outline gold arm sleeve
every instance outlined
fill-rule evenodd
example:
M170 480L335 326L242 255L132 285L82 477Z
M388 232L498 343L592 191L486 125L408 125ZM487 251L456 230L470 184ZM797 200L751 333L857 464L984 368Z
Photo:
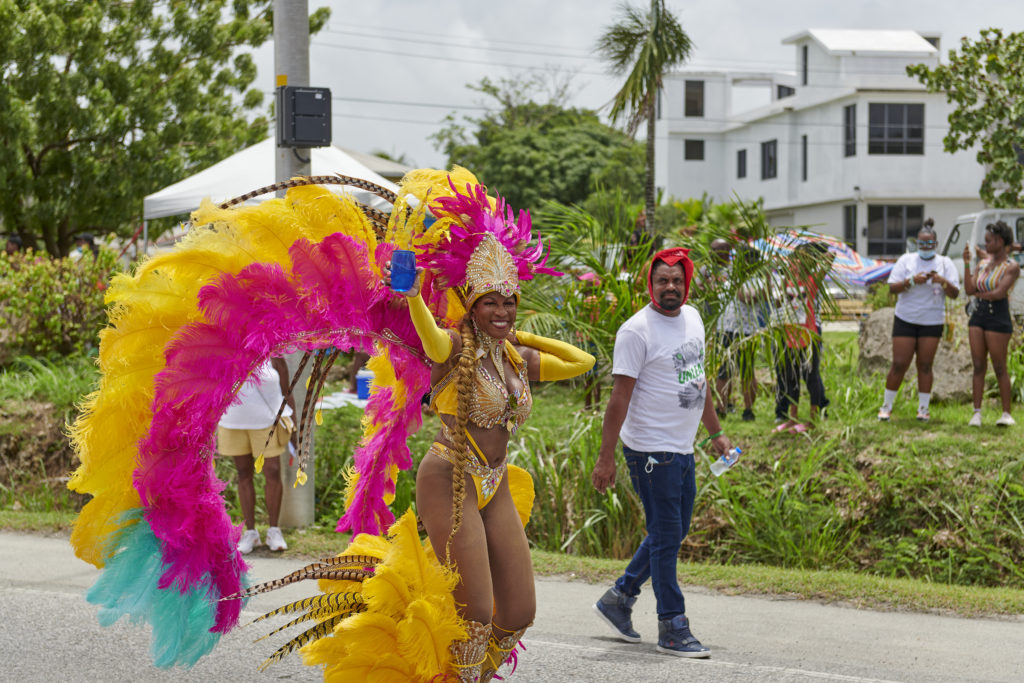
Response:
M452 339L446 331L438 327L433 317L422 298L418 293L415 297L408 298L410 316L427 356L436 363L443 363L449 359L453 346Z
M537 349L540 353L540 381L552 381L571 378L582 374L590 370L595 364L594 356L570 344L557 340L540 336L525 332L517 331L517 340L520 344Z

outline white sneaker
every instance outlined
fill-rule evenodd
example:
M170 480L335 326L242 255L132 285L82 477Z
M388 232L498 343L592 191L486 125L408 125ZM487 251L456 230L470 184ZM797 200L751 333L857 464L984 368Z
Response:
M247 554L251 553L255 546L260 545L261 542L259 532L254 529L247 529L244 532L237 546L239 552L243 554Z
M968 423L968 426L975 427L981 427L982 423L981 412L974 412Z
M1014 419L1010 413L1004 412L1000 418L996 421L996 425L1003 427L1012 426L1016 424Z
M282 551L287 549L287 545L284 539L280 527L271 527L267 529L266 540L268 548L272 551Z

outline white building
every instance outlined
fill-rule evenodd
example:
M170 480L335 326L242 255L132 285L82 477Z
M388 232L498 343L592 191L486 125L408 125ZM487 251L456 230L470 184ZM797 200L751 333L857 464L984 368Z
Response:
M950 107L943 94L930 94L904 70L911 63L939 64L938 36L906 31L826 30L811 29L782 41L795 47L797 73L685 69L667 76L658 106L659 123L656 144L656 185L675 198L700 197L705 192L717 201L763 198L768 220L776 226L802 226L846 240L862 254L895 258L906 250L906 238L915 236L925 218L933 217L942 239L959 215L985 207L977 193L984 173L973 151L950 154L942 150ZM760 107L741 109L752 92L762 98Z

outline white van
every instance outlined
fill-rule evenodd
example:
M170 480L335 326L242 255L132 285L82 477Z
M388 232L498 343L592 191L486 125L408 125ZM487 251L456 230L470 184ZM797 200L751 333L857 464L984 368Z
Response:
M954 226L946 238L940 253L949 257L956 266L962 282L963 276L963 266L962 253L965 244L970 243L984 250L984 232L987 225L1001 220L1011 227L1017 244L1024 244L1024 209L987 209L982 211L963 215L957 218ZM1010 304L1013 314L1024 315L1024 285L1018 283L1012 292ZM1024 266L1024 254L1012 251L1011 256ZM976 266L976 260L972 260L972 266Z

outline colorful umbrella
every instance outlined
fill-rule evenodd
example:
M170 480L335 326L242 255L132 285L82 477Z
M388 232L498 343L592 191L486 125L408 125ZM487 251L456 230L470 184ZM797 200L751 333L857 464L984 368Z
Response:
M784 255L788 254L801 244L815 242L823 243L835 256L830 278L843 281L852 285L866 285L885 279L893 267L893 263L879 261L862 256L848 245L835 237L801 230L789 229L765 239L754 240L753 246L762 252Z

